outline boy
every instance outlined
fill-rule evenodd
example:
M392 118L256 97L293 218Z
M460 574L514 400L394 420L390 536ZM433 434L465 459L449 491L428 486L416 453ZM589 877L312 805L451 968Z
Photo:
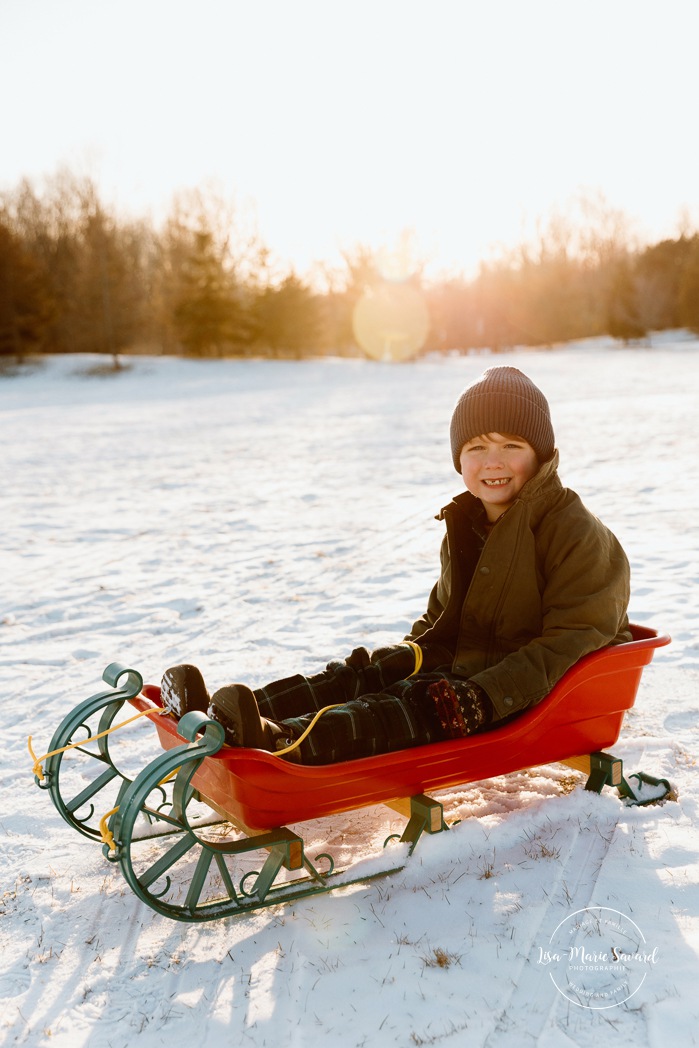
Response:
M298 675L253 691L241 684L223 687L210 698L197 667L182 664L166 671L162 684L163 703L177 716L197 708L224 724L228 744L282 751L290 747L288 758L306 764L321 764L368 756L466 735L494 727L542 700L566 671L586 653L628 639L629 564L623 550L611 532L585 508L577 495L561 485L548 403L536 384L514 367L492 367L465 390L454 408L450 430L452 459L467 489L440 512L447 528L441 551L441 572L424 612L402 643L372 652L359 647L343 662L331 662L324 672L308 678ZM318 711L333 705L305 735Z

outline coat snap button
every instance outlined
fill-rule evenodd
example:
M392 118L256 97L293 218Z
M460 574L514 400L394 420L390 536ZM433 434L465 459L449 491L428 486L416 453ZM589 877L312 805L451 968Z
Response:
M509 707L513 706L514 702L514 700L511 696L507 696L503 698L503 704L508 707Z
M483 575L486 575L490 573L490 569L486 566L482 566L480 569L480 573Z

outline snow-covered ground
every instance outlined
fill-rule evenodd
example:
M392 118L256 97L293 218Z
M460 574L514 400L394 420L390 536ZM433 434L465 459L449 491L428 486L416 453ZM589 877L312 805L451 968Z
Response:
M699 1043L699 831L697 827L699 482L696 430L699 399L699 342L656 335L653 347L626 349L598 341L549 352L457 357L394 366L350 360L310 362L210 361L140 358L114 377L88 373L92 359L57 358L0 380L3 551L0 575L0 678L3 724L0 812L2 890L1 1043L101 1048L174 1044L334 1045L588 1046L608 1040L637 1048ZM679 788L679 802L651 808L625 808L611 790L599 796L576 789L553 767L490 780L441 795L452 831L423 839L405 869L392 877L247 916L198 926L163 919L141 904L96 845L69 829L33 781L26 736L44 753L56 724L71 707L101 688L101 671L115 659L135 667L154 683L174 661L196 660L213 687L237 678L255 685L291 671L314 670L360 643L373 647L399 639L423 608L435 577L441 530L433 515L461 487L448 451L449 414L461 389L492 362L518 365L540 384L551 402L564 479L620 537L633 564L632 620L670 632L674 644L657 652L615 751L633 769L670 778ZM640 928L648 955L631 999L605 1008L573 1002L557 987L546 956L582 908ZM376 855L397 821L383 807L336 819L326 829L342 859Z

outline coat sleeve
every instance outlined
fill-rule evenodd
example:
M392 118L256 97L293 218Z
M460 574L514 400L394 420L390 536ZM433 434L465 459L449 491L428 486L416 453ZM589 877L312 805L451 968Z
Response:
M424 614L414 622L410 632L406 635L405 640L416 641L435 626L437 622L442 616L449 600L451 585L451 574L449 566L449 546L447 534L442 541L440 556L441 566L440 577L430 593L427 608Z
M625 553L613 534L600 523L581 536L579 531L558 537L547 546L543 562L542 633L490 667L474 675L473 679L486 691L494 706L496 720L520 712L544 698L570 667L585 655L613 643L629 639L627 612L630 593L630 569Z

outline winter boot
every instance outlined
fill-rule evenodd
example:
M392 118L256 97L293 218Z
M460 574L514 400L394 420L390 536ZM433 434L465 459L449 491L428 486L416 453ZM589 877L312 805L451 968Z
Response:
M210 710L211 716L222 724L226 732L226 741L227 745L255 748L276 752L291 744L294 740L284 726L261 716L254 693L246 685L234 684L220 689L212 696ZM297 749L288 755L289 760L300 763Z
M162 679L161 688L161 697L164 708L179 720L185 713L194 710L206 713L208 709L210 700L206 686L201 673L197 667L187 664L182 664L167 669Z

